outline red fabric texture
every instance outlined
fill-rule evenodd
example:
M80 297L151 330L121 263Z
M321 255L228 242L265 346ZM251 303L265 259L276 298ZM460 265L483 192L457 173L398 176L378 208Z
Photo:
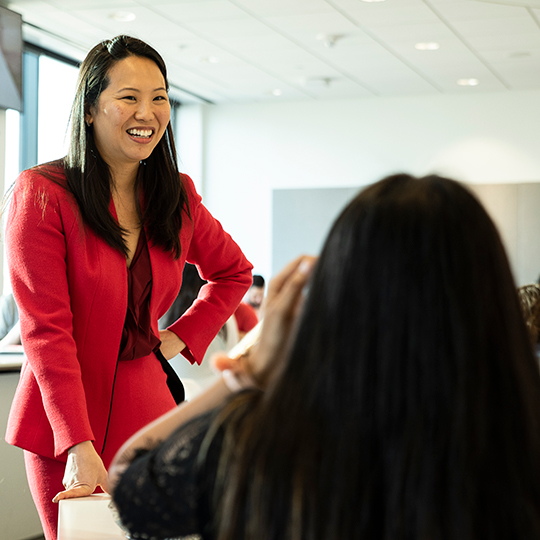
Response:
M45 540L57 540L58 517L59 511L58 503L53 503L52 500L55 495L64 489L62 482L65 466L65 464L53 459L44 457L25 451L24 453L25 465L29 482L29 488L39 515L43 530Z
M115 375L128 298L127 267L125 257L84 226L72 196L63 188L34 169L22 173L16 182L6 228L6 239L11 282L20 313L22 339L26 357L8 421L7 442L43 456L65 460L67 449L81 441L92 440L98 452L102 450L110 414L115 418L117 405L123 404L122 414L130 417L122 419L131 432L140 420L131 418L141 413L145 423L173 406L160 364L153 354L138 361L120 362L116 379ZM237 245L205 208L189 177L182 175L189 197L191 219L184 214L181 235L182 256L177 260L149 239L148 246L153 279L150 307L152 331L158 336L158 319L163 316L178 294L185 260L194 264L207 282L194 305L170 327L188 346L184 354L191 362L200 363L210 342L236 308L251 283L251 266ZM150 391L152 398L150 404L143 403L144 413L131 409L135 395L144 400ZM108 440L106 450L112 454L122 441L115 436L115 441ZM49 169L61 183L65 181L62 168ZM111 199L111 213L116 214ZM123 367L135 363L130 370ZM120 380L125 374L130 380Z
M238 306L234 314L236 319L239 331L247 333L257 325L258 321L258 317L254 309L249 305L245 303L241 302Z

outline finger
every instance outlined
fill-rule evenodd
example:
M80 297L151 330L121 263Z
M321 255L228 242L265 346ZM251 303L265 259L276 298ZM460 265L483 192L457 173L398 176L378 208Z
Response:
M225 370L234 370L238 362L237 358L232 358L222 353L218 353L211 358L211 363L212 367L221 372Z
M254 345L259 339L262 328L262 320L251 330L247 333L241 341L234 346L231 350L227 352L227 357L234 359L243 355L247 353Z
M104 492L108 494L110 494L108 477L106 479L99 484L99 485Z
M278 294L281 289L290 277L298 268L304 260L309 259L308 256L303 255L298 257L285 266L283 270L282 270L270 281L268 290L267 299L268 304L276 294Z
M94 490L88 484L84 484L77 487L72 487L60 492L53 498L52 502L55 503L65 499L75 498L87 496L92 494Z
M307 282L316 259L313 257L304 257L297 266L286 282L282 285L281 289L273 301L275 310L280 312L284 315L292 313L297 304L302 291Z
M261 336L258 346L253 355L247 358L248 364L245 369L257 383L261 387L265 387L270 375L276 375L279 370L273 361L278 350L287 346L293 322L296 318L301 301L303 288L307 282L316 259L310 256L309 258L303 258L289 277L268 307L268 313L265 317Z

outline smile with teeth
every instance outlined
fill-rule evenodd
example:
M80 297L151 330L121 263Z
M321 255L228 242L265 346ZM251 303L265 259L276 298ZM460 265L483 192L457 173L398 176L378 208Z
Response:
M141 138L149 138L153 135L153 130L149 129L131 129L126 131L128 134L134 137Z

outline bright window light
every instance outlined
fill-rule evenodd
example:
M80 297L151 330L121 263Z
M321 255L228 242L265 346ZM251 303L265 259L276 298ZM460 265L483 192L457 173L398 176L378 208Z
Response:
M39 60L39 86L38 109L38 164L62 158L66 155L69 142L69 134L68 125L71 107L74 97L78 72L77 68L42 54Z

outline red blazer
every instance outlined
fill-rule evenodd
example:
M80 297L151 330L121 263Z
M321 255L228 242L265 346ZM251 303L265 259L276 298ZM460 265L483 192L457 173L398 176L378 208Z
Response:
M67 449L83 440L93 440L99 448L105 434L115 370L127 305L127 269L124 255L111 247L82 224L76 201L67 191L34 169L22 173L16 182L6 228L7 253L13 291L20 313L22 339L26 357L8 421L6 442L47 457L64 457ZM182 175L188 193L192 221L184 214L181 234L181 257L177 260L149 239L148 244L153 277L153 285L150 305L153 331L158 335L158 319L163 316L176 297L180 288L185 260L196 265L207 284L190 310L170 327L188 346L184 354L191 362L200 363L210 342L234 311L251 283L251 266L237 245L203 205L190 178Z

